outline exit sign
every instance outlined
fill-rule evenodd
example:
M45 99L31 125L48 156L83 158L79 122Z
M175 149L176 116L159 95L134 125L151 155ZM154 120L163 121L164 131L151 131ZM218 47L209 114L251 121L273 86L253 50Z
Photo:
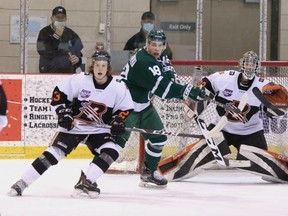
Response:
M165 31L182 31L195 32L196 25L195 22L161 22L160 24L160 28L164 30Z

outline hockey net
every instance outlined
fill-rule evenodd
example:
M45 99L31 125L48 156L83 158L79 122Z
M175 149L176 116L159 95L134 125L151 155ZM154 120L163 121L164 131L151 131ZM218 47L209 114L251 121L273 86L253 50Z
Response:
M193 120L188 122L184 121L185 114L183 110L182 101L177 99L162 100L154 96L153 103L162 119L166 130L177 133L180 132L195 134L201 134L200 130ZM130 173L138 172L143 163L144 157L144 148L145 144L139 133L133 132L131 136L117 161L111 166L111 171L127 172ZM288 127L287 122L288 118L286 113L283 119L269 119L265 113L260 113L260 117L262 120L266 139L270 150L284 155L288 155ZM239 70L238 61L172 61L177 73L177 76L181 83L191 83L193 79L194 66L202 66L203 70L202 76L206 76L217 71L230 70L228 69ZM272 61L267 61L265 62L261 62L261 69L258 75L282 85L287 88L288 82L288 62ZM169 136L168 141L163 150L162 157L164 158L175 153L179 150L197 140L193 138L188 138ZM200 115L205 121L207 125L212 122L213 116L215 113L215 104L210 103L203 113ZM235 149L231 148L232 152L235 152Z

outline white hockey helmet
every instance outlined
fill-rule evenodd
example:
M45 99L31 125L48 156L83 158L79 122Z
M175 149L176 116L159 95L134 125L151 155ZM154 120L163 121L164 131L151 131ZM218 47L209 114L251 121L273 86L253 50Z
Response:
M245 79L252 80L258 71L260 67L260 62L257 54L253 51L249 51L245 53L244 53L242 58L240 59L239 64L241 68L240 71L242 72Z

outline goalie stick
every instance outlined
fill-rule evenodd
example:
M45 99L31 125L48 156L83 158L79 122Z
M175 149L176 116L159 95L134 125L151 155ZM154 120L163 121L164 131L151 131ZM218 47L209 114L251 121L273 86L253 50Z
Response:
M221 131L227 122L228 121L226 116L222 116L222 117L212 130L208 131L206 124L203 119L199 118L199 116L195 114L194 118L202 133L215 158L218 163L224 166L232 166L232 160L230 163L228 159L224 158L220 151L218 147L215 143L213 139L213 135ZM238 107L232 106L228 104L223 104L211 98L207 95L206 94L202 97L206 100L211 102L229 111L236 116L238 116L240 120L244 123L245 123L245 119L242 118L241 113L245 106L248 100L248 95L246 92L242 97L239 103ZM198 66L194 68L195 77L192 83L192 84L196 85L200 80L202 76L202 71L201 67ZM240 167L244 165L245 166L243 167L250 166L250 162L245 164L243 163L241 166L241 162L237 161L234 162L240 164L235 164L234 163L235 167ZM185 122L188 121L187 118L184 118ZM193 108L188 105L189 108L193 110Z
M288 105L275 105L270 102L264 97L262 93L259 89L260 88L254 87L252 90L252 91L254 94L260 101L263 105L270 109L277 110L277 109L288 108Z
M205 138L207 143L211 150L217 162L222 165L228 167L246 167L250 166L250 161L238 160L230 160L224 157L215 143L212 137L206 136L206 135L208 131L207 126L203 119L200 118L196 116L194 118L201 131ZM242 97L239 103L238 108L239 110L243 110L248 100L248 95L246 92ZM227 121L228 121L226 116L223 116L219 122L223 122L220 125L219 123L213 128L218 127L215 131L219 130L220 127L222 127L221 130L225 125ZM224 119L226 120L221 120Z

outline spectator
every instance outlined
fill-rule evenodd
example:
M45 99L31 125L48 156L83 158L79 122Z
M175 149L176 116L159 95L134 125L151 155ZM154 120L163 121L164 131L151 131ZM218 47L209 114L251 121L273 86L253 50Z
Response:
M78 35L71 29L66 26L67 16L65 8L58 6L52 10L51 24L47 26L40 30L39 35L37 41L37 50L40 56L39 67L40 73L75 73L76 69L81 66L82 62L81 58L82 56L81 50L83 49L83 45Z
M124 50L129 50L133 52L133 53L139 48L145 46L146 41L146 37L147 35L151 30L155 28L154 24L155 20L155 15L151 12L145 12L142 14L141 21L141 28L139 32L134 35L127 41L125 45ZM166 51L167 55L169 59L172 59L172 52L167 42Z

